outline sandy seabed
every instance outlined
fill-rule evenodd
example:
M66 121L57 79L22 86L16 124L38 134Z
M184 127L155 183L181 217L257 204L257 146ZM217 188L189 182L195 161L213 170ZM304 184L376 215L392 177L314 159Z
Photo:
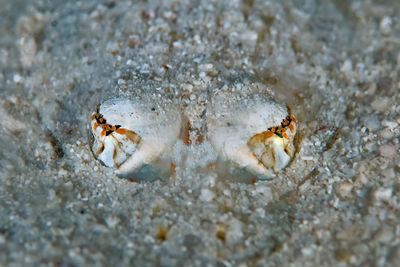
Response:
M399 1L324 1L310 0L274 1L127 1L17 1L0 0L0 265L11 266L130 266L348 266L394 266L400 262L399 170L400 100L400 38ZM244 88L253 83L261 84L273 92L277 101L288 103L299 122L296 140L296 154L290 165L271 181L247 179L250 174L236 175L212 163L216 156L208 141L202 122L204 113L216 92L224 91L228 103L237 93L244 99L248 96ZM123 97L144 96L179 107L191 125L193 144L177 143L170 151L175 167L164 178L146 182L120 178L94 158L89 146L88 124L97 104L116 96Z

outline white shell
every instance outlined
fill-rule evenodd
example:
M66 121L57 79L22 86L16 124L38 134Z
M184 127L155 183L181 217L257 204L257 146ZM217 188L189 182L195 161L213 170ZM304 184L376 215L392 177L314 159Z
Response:
M260 179L269 179L275 177L277 172L283 169L290 161L294 154L294 147L293 142L296 131L296 122L292 115L293 120L290 127L282 128L284 137L281 137L269 131L269 128L280 126L285 119L290 115L286 106L270 99L263 95L256 94L249 98L242 99L235 101L227 102L226 97L215 97L211 106L208 111L208 137L215 150L223 160L227 160L235 164L240 168L244 168L254 174Z
M181 118L180 113L174 106L165 104L162 106L151 101L147 101L142 99L123 99L119 98L106 101L100 105L97 112L91 115L91 132L94 138L92 146L92 151L102 163L108 167L117 167L117 174L120 176L127 176L147 164L150 164L159 158L161 154L172 148L178 139L181 127ZM104 127L107 125L112 126L121 125L118 130L115 129L107 134ZM102 118L106 120L106 124L100 124L96 118L96 114L101 114Z

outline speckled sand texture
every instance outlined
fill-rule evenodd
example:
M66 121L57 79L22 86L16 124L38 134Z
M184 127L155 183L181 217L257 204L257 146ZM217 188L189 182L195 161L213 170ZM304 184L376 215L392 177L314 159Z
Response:
M400 158L399 154L400 118L400 1L394 0L324 0L162 1L106 0L63 1L31 0L0 0L0 266L202 266L396 266L400 261ZM118 178L112 168L107 168L94 158L89 148L88 124L97 104L114 97L148 97L159 103L175 104L185 116L189 134L172 147L169 156L173 158L172 171L153 181L141 182ZM206 136L205 115L216 94L222 91L227 103L251 97L257 82L272 92L276 100L288 104L299 122L295 159L272 181L256 181L248 173L232 170L231 164L215 164L217 157ZM151 170L156 176L168 167Z

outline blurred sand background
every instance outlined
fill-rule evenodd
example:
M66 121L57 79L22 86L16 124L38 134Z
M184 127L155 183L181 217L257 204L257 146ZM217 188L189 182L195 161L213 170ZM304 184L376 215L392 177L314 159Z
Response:
M394 266L400 262L399 170L400 100L400 38L399 1L346 0L332 1L305 0L277 1L272 0L214 1L58 1L16 1L0 0L0 266L152 266L338 266ZM220 172L215 167L203 164L202 159L214 156L207 144L176 147L172 153L177 165L174 173L164 181L140 182L118 178L111 169L105 167L95 160L89 148L87 130L89 119L97 103L115 96L151 94L163 101L174 101L196 120L207 106L210 91L227 86L239 90L245 82L259 82L272 89L278 101L287 102L300 122L296 144L297 153L291 164L275 180L247 183Z

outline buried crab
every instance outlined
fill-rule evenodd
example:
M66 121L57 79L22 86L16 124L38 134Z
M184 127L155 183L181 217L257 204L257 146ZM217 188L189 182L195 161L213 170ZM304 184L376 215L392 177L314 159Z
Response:
M287 107L261 94L256 94L252 97L226 105L224 97L215 97L207 107L205 141L210 143L220 160L231 163L237 168L245 170L255 175L260 179L270 179L289 164L295 153L294 138L296 133L297 123L295 118ZM90 129L92 136L91 149L96 158L106 166L115 168L118 175L122 177L129 177L143 167L152 164L162 156L171 153L172 148L179 139L183 127L181 110L171 103L154 107L151 102L141 99L127 99L115 98L104 102L96 107L96 112L91 115Z
M128 176L145 165L151 164L159 158L161 154L173 145L179 137L180 129L180 116L176 109L172 106L167 106L149 107L147 103L142 101L125 99L112 99L105 102L98 106L95 113L91 115L91 127L92 143L91 148L94 155L107 167L116 167L118 175L124 177Z

